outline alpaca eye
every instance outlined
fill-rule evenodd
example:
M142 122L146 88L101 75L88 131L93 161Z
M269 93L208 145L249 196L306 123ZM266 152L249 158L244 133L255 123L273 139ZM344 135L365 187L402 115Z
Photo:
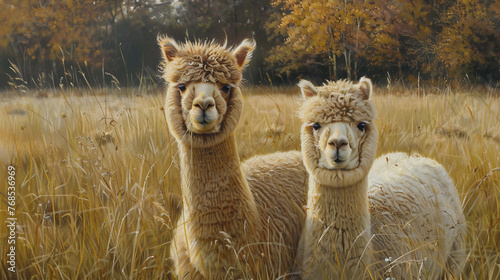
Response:
M321 126L319 123L314 123L312 127L313 127L313 129L317 131L318 130L322 127Z
M361 131L365 131L366 127L366 123L362 122L360 122L357 126L357 128Z
M182 92L183 92L187 89L185 85L183 84L179 84L181 85L178 85L179 90Z
M229 90L230 92L231 86L229 85L224 85L221 89L223 92L227 94L228 92L229 94Z

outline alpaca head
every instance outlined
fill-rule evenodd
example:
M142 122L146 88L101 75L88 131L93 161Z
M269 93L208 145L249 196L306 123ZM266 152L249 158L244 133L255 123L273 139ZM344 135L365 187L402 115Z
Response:
M303 95L306 99L300 110L300 117L302 121L301 138L304 163L309 172L316 181L324 185L339 187L343 187L355 184L360 181L367 175L375 157L377 136L377 131L373 121L376 117L376 111L370 100L372 92L372 84L370 79L362 77L357 85L347 81L329 82L320 87L316 87L306 80L302 80L299 84Z
M169 37L162 37L158 40L162 51L164 76L168 84L166 108L167 121L172 132L177 140L198 147L203 147L217 144L229 136L234 130L240 118L242 109L242 98L240 88L243 68L248 61L255 46L255 42L250 40L244 40L240 45L233 49L218 44L213 41L209 42L187 42L179 44Z

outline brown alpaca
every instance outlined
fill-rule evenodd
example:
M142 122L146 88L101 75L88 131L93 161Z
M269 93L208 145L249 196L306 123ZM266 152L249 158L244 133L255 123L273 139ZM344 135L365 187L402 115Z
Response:
M183 201L183 212L175 230L171 251L177 276L182 279L275 278L288 272L293 262L305 215L303 208L306 198L307 172L302 164L300 152L277 153L253 158L241 165L233 133L241 116L243 102L240 88L242 70L255 46L254 41L246 40L233 50L213 42L202 42L178 44L167 36L159 39L164 60L164 76L168 83L165 111L169 128L177 140L180 152L181 186Z

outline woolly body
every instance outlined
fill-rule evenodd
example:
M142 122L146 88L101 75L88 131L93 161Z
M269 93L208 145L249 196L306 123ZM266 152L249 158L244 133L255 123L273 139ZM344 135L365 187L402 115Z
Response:
M307 81L302 81L299 85L308 99L301 108L300 115L303 122L301 134L303 160L310 174L306 223L299 247L298 260L305 279L356 279L369 278L368 268L379 278L393 276L397 279L418 279L418 274L425 279L431 279L442 272L437 264L463 264L463 250L464 219L456 189L443 167L430 159L416 156L410 157L401 153L385 155L375 161L377 130L372 121L376 116L375 108L369 100L372 92L370 79L362 78L358 84L342 81L329 83L317 88ZM428 259L422 267L419 260ZM322 160L334 156L335 161ZM345 130L339 130L337 126L344 126ZM385 259L394 260L389 265ZM356 127L364 129L356 132ZM322 130L315 131L320 126Z
M465 219L461 206L458 194L453 182L444 168L434 160L416 154L409 156L404 153L393 153L382 156L375 161L369 174L369 187L368 194L370 206L374 250L377 261L383 263L384 267L381 272L399 279L435 279L444 273L442 265L457 278L465 262L465 236L466 232Z
M305 213L302 207L306 201L307 172L302 164L301 155L298 151L254 157L241 165L233 132L240 118L242 109L242 98L239 86L241 79L241 71L254 47L254 43L247 40L232 50L213 42L205 43L186 43L180 46L170 38L159 38L165 61L165 78L169 83L165 108L168 126L179 145L181 168L181 187L183 199L183 211L174 235L171 251L177 277L183 279L216 279L250 277L255 278L276 277L287 273L294 259Z
M366 79L356 85L343 81L336 83L331 82L317 89L305 80L299 84L308 100L302 105L299 113L302 121L301 138L304 164L310 173L306 220L298 251L298 261L305 279L360 279L364 273L364 268L370 261L367 248L370 236L370 215L368 210L367 181L366 177L375 158L377 134L376 128L372 121L376 116L376 111L368 99L371 92L371 82ZM348 145L338 145L335 156L340 158L345 154L349 154L340 164L344 164L350 169L337 169L334 162L331 169L320 166L323 158L332 155L327 151L340 131L344 131ZM356 125L361 122L367 123L365 131L356 131ZM321 129L316 130L315 124L321 125ZM342 130L333 125L342 124Z

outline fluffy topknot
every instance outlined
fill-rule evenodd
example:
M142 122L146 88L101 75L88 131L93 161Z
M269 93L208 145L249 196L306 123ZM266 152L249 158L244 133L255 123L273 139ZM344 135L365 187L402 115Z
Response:
M240 82L242 77L242 67L249 61L251 53L255 47L255 41L246 39L238 47L228 49L226 44L221 45L212 40L203 42L199 40L195 42L186 41L185 43L178 44L172 39L168 37L159 37L158 42L162 50L164 61L161 66L163 71L165 80L171 83L181 84L191 82L216 82L226 84L234 83L236 84Z
M329 81L320 87L316 87L308 81L303 80L299 83L302 93L307 100L301 107L299 115L303 122L319 122L328 123L342 121L371 121L376 118L376 111L370 100L372 93L372 84L369 78L362 77L358 83L354 84L350 81L342 80L334 82Z

